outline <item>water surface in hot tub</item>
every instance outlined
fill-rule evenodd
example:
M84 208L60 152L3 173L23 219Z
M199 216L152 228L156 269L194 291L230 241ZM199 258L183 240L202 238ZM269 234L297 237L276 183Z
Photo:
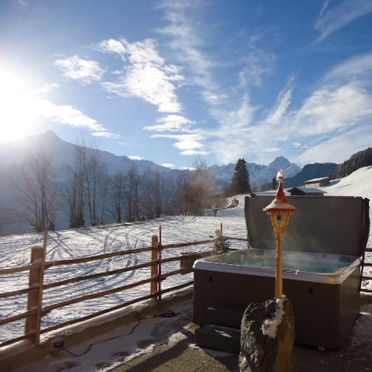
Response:
M319 282L340 283L356 266L360 264L360 258L354 256L298 251L283 251L283 267L284 277L300 280L311 280ZM276 261L276 251L271 249L263 249L251 248L246 250L231 252L202 259L195 262L194 268L243 274L252 274L264 276L273 276L275 271Z

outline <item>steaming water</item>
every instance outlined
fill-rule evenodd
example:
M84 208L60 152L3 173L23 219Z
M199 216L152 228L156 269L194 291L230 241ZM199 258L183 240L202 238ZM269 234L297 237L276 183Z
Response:
M283 252L283 270L316 273L329 274L338 272L341 269L348 266L356 260L356 257L352 256L329 254L324 254L300 252ZM239 252L224 256L223 262L230 265L248 266L258 268L275 268L276 262L276 252L272 250L254 249L250 249L249 251Z

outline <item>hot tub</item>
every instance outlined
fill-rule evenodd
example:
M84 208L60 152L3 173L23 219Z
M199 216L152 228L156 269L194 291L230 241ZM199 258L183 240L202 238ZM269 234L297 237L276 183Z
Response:
M355 316L359 309L360 258L352 256L328 254L297 252L284 252L283 263L284 292L292 302L294 308L296 340L297 343L328 348L336 348L340 346L354 320ZM275 254L273 250L250 249L197 260L194 265L194 322L200 325L214 323L223 323L228 326L239 328L242 315L248 304L252 302L262 302L274 297L275 265Z
M296 343L332 349L340 347L359 312L360 263L369 228L368 213L368 200L360 198L295 197L290 200L296 206L297 211L284 239L283 264L283 289L285 294L291 301L294 308ZM269 218L262 213L262 208L270 202L271 197L246 198L246 212L249 241L256 243L252 248L197 260L194 265L194 322L200 325L214 324L240 328L241 317L248 304L255 302L263 302L275 295L275 243ZM337 227L333 226L336 219Z

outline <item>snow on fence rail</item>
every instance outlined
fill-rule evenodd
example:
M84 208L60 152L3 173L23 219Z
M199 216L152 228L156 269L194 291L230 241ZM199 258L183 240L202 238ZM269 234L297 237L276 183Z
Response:
M161 241L161 234L152 236L151 246L141 248L131 249L85 257L52 261L46 262L46 247L36 246L31 249L31 264L20 267L0 269L0 275L4 275L29 271L29 286L22 289L0 293L0 298L5 298L28 294L27 311L0 319L0 325L25 319L25 333L21 336L12 338L0 343L0 347L19 341L27 339L36 344L40 344L40 335L70 325L80 322L126 307L135 303L153 298L160 301L163 294L193 285L193 280L164 289L160 288L162 281L170 276L192 272L192 261L206 255L215 254L217 250L211 250L198 253L189 253L171 257L162 258L162 251L166 250L213 243L217 246L227 240L247 241L247 239L228 237L222 236L222 223L220 236L215 239L163 245ZM128 284L106 290L91 293L78 297L43 306L43 292L48 289L66 285L136 270L147 267L151 268L151 277ZM72 319L68 321L44 328L41 327L41 318L53 310L81 302L134 288L145 284L150 284L150 293L145 295L93 313L83 317ZM137 254L151 251L151 261L125 267L119 269L79 276L44 284L43 282L45 270L52 267L66 265L74 265L120 256ZM180 261L181 265L180 269L168 271L162 274L162 264L176 261Z

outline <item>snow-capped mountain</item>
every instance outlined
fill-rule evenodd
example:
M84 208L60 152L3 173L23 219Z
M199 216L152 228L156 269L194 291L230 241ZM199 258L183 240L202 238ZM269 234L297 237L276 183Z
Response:
M248 163L248 170L250 178L250 182L252 187L258 187L265 184L270 183L272 179L277 173L280 169L284 170L286 177L293 177L302 170L297 164L291 162L283 156L280 156L276 158L269 164L267 166L254 163ZM220 189L226 184L230 182L234 172L235 164L231 164L220 166L215 165L209 168L214 172L217 180L217 188Z
M48 131L44 133L18 141L11 142L3 144L0 149L0 165L16 166L23 163L29 158L30 154L34 153L38 150L45 152L55 167L65 167L74 163L75 153L77 145L66 142L61 139L52 131ZM133 160L125 156L118 156L106 151L98 150L101 162L106 166L109 173L114 173L118 171L127 172L132 165L135 165L139 174L143 174L148 171L158 171L161 173L169 173L169 168L164 167L147 160ZM93 149L89 148L89 144L85 144L88 152L97 151Z

